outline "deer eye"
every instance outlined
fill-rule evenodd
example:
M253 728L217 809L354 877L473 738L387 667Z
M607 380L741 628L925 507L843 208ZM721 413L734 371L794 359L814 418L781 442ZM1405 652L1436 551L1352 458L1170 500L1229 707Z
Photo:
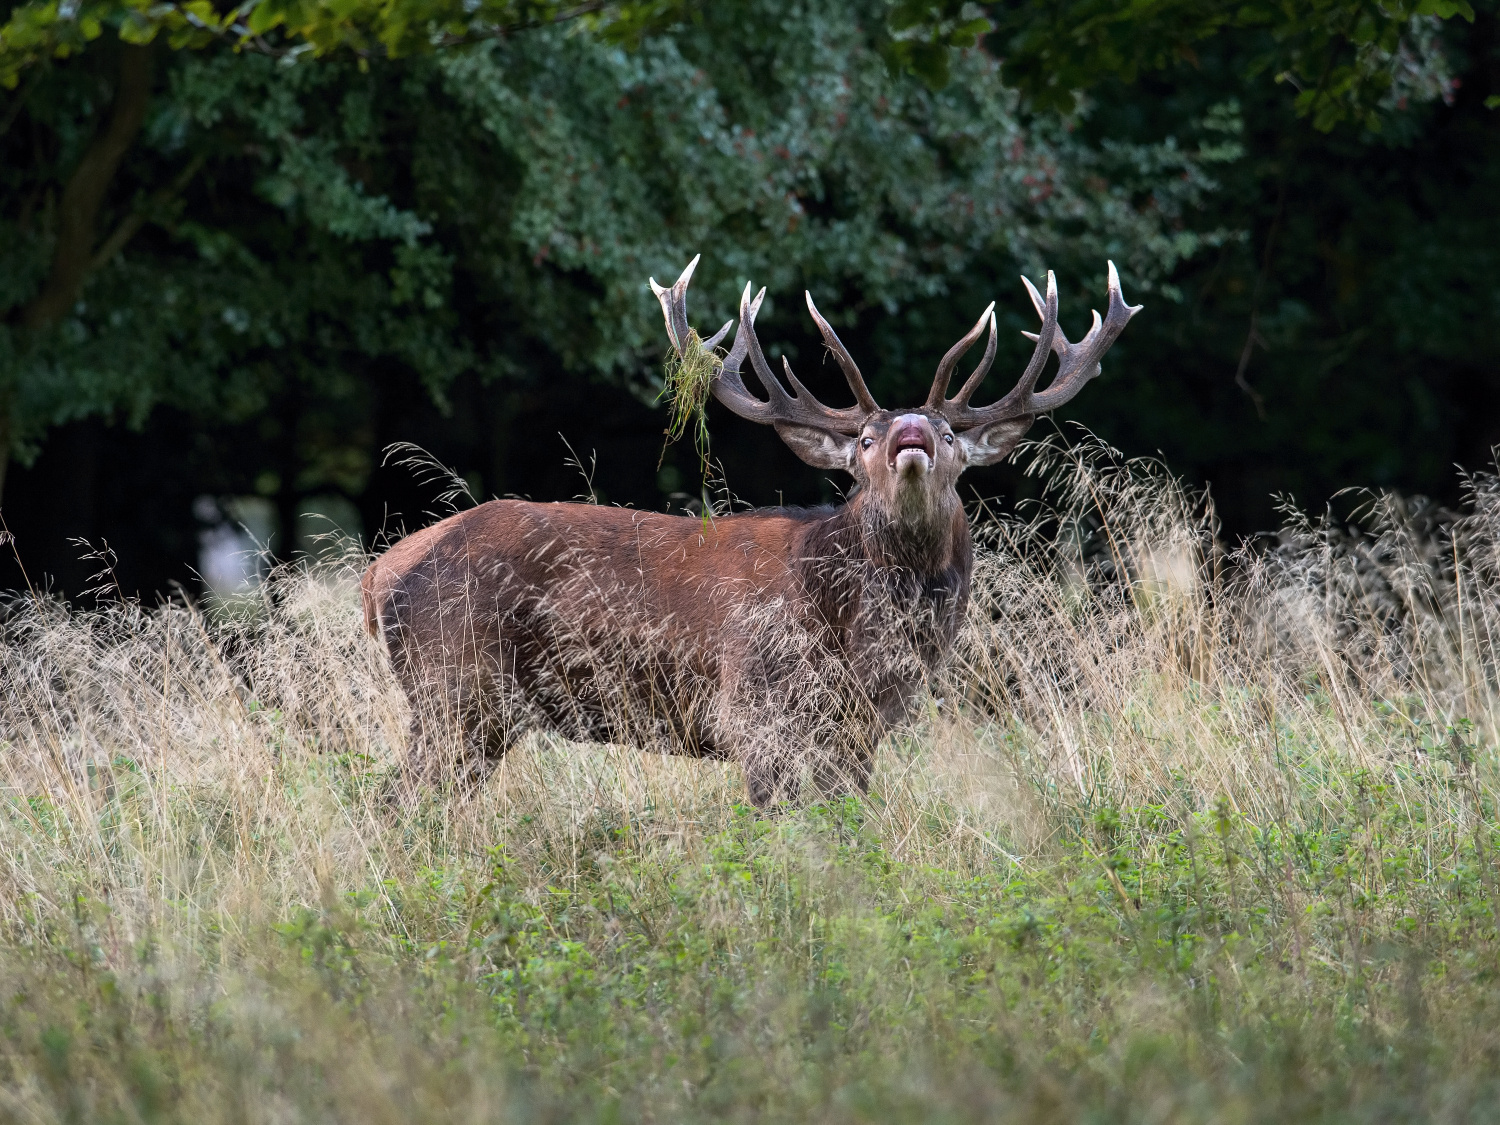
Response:
M950 433L944 435L944 441L951 446L954 442L954 435Z
M874 443L874 439L870 437L864 437L861 442L861 446L864 450L870 448Z

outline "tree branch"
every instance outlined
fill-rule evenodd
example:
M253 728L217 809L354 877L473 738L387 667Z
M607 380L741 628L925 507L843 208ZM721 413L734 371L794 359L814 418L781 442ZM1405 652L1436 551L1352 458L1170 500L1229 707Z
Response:
M109 124L96 133L64 188L58 211L57 233L50 271L40 293L23 310L20 321L29 328L43 328L58 322L76 302L93 260L94 233L98 214L115 173L144 120L151 89L151 52L149 47L122 44L119 81Z
M92 273L104 267L117 255L149 219L151 211L161 208L182 192L206 161L206 155L200 153L194 157L171 184L155 192L146 205L133 211L125 217L93 256L89 264L88 272Z

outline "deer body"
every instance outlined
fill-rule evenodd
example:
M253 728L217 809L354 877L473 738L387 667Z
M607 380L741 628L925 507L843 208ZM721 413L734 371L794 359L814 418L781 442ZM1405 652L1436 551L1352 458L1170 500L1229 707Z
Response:
M903 414L879 409L835 333L807 302L859 401L843 411L824 407L785 369L796 395L788 396L766 364L752 328L761 297L742 299L739 332L712 385L714 395L740 415L769 424L809 464L850 472L858 486L848 503L834 508L760 511L705 520L591 505L494 500L405 538L373 563L362 578L366 626L384 641L414 713L406 773L409 792L455 769L462 781L477 782L526 729L551 730L573 739L618 742L742 762L752 800L760 807L792 795L805 765L823 789L865 789L876 745L951 650L968 599L973 545L955 485L964 468L1008 455L1040 410L1075 395L1129 317L1111 266L1110 319L1074 346L1056 331L1056 292L1050 276L1046 301L1030 289L1044 323L1031 364L1017 389L990 408L967 405L994 356L993 306L943 360L927 404ZM671 289L656 287L674 347L715 347L731 326L700 346L687 328L685 296L692 265ZM944 399L952 369L988 323L986 356L955 399ZM1046 392L1032 390L1050 351L1061 355L1060 371ZM770 402L749 395L738 371L748 355ZM458 758L444 749L443 730L458 733Z

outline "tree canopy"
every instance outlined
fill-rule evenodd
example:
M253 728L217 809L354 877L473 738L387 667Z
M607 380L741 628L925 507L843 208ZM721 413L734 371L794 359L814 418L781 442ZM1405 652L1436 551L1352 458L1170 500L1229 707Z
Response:
M154 87L149 101L127 111L141 122L97 229L110 232L75 255L90 281L81 301L49 305L69 219L70 188L108 88L95 67L53 66L34 81L4 175L6 237L0 293L21 314L0 330L0 360L12 397L12 449L29 458L48 427L89 412L121 412L138 420L157 402L250 417L291 383L306 395L344 394L368 363L398 363L437 396L463 371L526 383L559 368L649 386L660 348L659 327L640 302L646 274L670 274L701 249L708 259L696 289L710 318L727 316L747 276L781 294L806 283L848 292L847 310L938 296L981 259L1003 257L1030 266L1113 253L1139 288L1224 234L1190 230L1181 219L1212 184L1192 143L1090 146L1052 118L1023 126L992 58L967 52L941 91L892 75L881 48L879 6L813 5L787 13L779 3L722 4L628 52L607 38L556 27L399 62L332 57L314 65L225 50L157 58L152 78L142 48L121 45L111 123L125 111L126 77ZM733 35L739 49L727 59L719 46Z
M591 384L651 402L664 343L645 277L670 277L701 250L694 319L717 326L748 279L770 286L766 333L817 379L819 352L790 296L808 286L866 362L878 395L901 398L925 388L933 362L991 299L1002 298L1007 356L1020 357L1031 315L1014 275L1057 269L1069 327L1098 299L1105 257L1118 261L1128 293L1148 304L1075 414L1114 441L1215 483L1236 527L1260 523L1275 488L1316 498L1347 482L1438 489L1451 461L1485 447L1483 415L1463 405L1495 384L1493 193L1498 185L1494 6L1323 4L1325 36L1300 7L1155 2L1063 5L730 0L715 4L247 6L193 22L185 5L1 7L0 59L15 79L0 116L0 449L30 465L54 430L93 416L149 428L164 409L240 449L242 465L196 487L268 494L288 521L304 496L332 490L380 512L371 482L382 444L404 435L401 418L485 399L486 445L515 449L544 400L585 401ZM484 492L532 486L496 453L469 465ZM660 423L630 422L643 462L660 455ZM738 445L760 449L734 419L715 420ZM733 481L755 499L769 498L760 482Z
M1195 0L1009 0L992 8L1005 59L1004 79L1042 107L1071 110L1079 93L1113 77L1126 82L1185 63L1197 65L1197 52L1211 39L1237 38L1238 70L1250 81L1264 77L1295 90L1294 110L1325 132L1347 121L1378 132L1384 114L1403 99L1441 97L1449 79L1433 25L1456 15L1472 23L1476 14L1467 0L1304 0L1293 5L1275 0L1236 0L1232 3Z

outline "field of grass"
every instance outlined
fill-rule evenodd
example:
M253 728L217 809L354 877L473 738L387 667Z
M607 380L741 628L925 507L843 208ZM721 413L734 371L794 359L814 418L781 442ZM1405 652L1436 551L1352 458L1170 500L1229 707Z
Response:
M1026 522L987 522L972 614L952 673L926 696L918 720L881 750L870 799L827 802L766 818L745 807L737 768L532 737L475 799L402 808L388 798L405 735L404 703L375 644L361 632L354 568L278 576L259 615L215 619L180 606L79 611L27 596L8 607L0 650L0 1119L32 1122L555 1121L1451 1121L1500 1119L1500 837L1496 836L1500 485L1476 478L1471 509L1455 520L1391 500L1371 505L1365 536L1293 519L1279 542L1233 555L1214 543L1209 515L1156 467L1052 448L1039 455L1052 507Z

